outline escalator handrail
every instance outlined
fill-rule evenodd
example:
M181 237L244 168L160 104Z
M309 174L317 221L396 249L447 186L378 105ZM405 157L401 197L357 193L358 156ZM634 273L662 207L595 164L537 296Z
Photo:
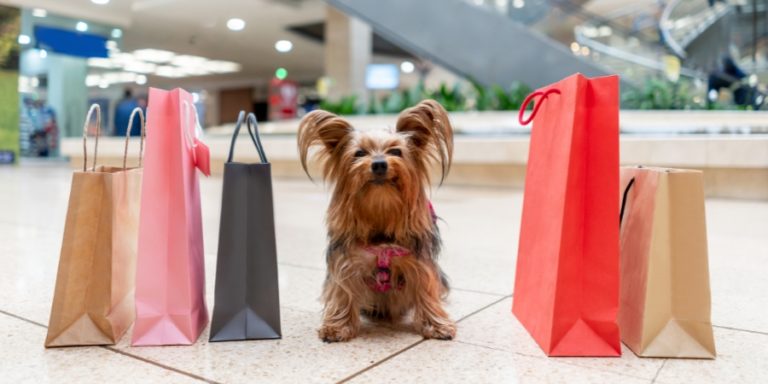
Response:
M675 54L682 59L686 58L686 52L673 37L670 31L666 26L671 22L671 15L673 11L684 0L671 0L665 7L659 20L660 31L664 41L673 52Z

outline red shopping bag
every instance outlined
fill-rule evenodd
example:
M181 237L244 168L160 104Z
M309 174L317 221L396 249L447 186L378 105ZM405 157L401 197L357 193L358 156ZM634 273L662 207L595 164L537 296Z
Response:
M620 356L620 341L617 320L619 285L619 203L617 193L619 179L618 76L589 79L579 73L554 84L541 88L529 96L520 111L520 120L523 125L533 120L527 169L512 311L548 356ZM522 120L526 105L534 98L538 98L528 121Z
M206 173L209 169L208 149L196 136L196 115L191 95L180 88L169 91L150 88L147 115L147 143L142 187L135 294L136 316L131 345L169 345L194 343L209 321L205 298L203 241L199 184L196 168Z

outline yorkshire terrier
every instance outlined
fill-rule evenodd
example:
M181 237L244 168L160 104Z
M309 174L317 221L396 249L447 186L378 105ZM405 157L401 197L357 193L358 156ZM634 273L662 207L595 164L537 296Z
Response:
M361 314L373 320L398 322L412 312L415 329L426 338L451 339L456 335L456 326L443 308L443 300L448 293L447 279L437 263L441 242L435 214L427 194L432 167L439 162L441 183L447 175L451 165L453 150L453 131L445 109L435 100L426 100L400 113L394 132L382 131L363 132L352 127L348 121L327 111L317 110L309 113L301 121L298 133L298 146L302 167L309 177L307 162L311 148L316 148L315 157L320 163L324 180L332 186L332 198L327 213L327 222L329 243L326 254L327 274L323 289L324 312L319 337L326 342L348 341L358 334L361 324Z

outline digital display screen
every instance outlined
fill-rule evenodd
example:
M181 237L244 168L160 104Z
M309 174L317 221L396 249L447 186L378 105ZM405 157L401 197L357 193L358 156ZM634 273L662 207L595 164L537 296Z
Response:
M399 84L399 76L400 74L397 65L393 64L369 64L366 69L366 76L365 80L367 89L378 90L389 90L397 88Z

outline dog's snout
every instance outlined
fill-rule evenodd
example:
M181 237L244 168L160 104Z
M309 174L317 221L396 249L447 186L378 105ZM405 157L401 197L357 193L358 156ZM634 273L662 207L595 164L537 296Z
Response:
M386 159L382 158L374 158L374 159L371 164L371 170L375 176L382 176L386 174L387 172L388 165Z

